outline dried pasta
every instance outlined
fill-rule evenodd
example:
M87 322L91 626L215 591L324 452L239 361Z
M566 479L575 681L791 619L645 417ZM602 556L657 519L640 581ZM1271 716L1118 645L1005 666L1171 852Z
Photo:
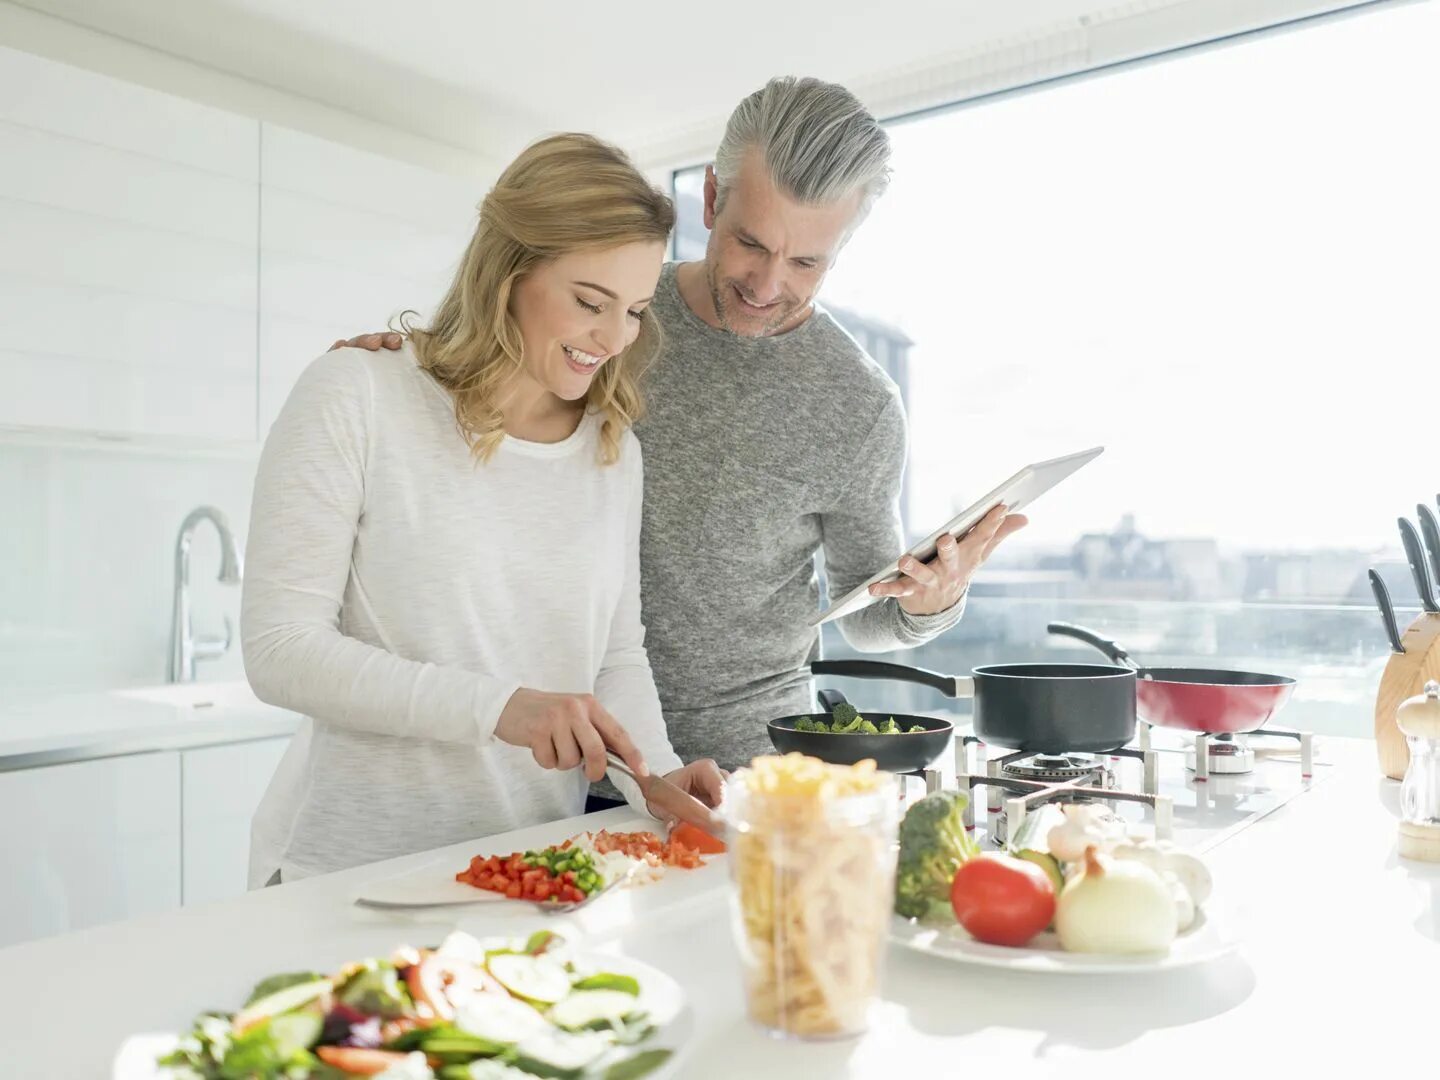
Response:
M751 1018L768 1028L803 1037L840 1036L864 1030L867 1010L876 993L893 895L897 793L892 778L877 772L871 760L852 766L834 766L800 754L758 758L736 777L732 790L735 833L731 850L736 889L736 926Z

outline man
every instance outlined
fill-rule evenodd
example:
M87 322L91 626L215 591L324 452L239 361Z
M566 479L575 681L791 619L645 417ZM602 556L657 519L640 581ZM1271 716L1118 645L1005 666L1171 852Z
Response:
M644 385L648 412L636 429L645 454L645 496L641 546L642 622L671 741L683 761L708 757L731 769L772 750L764 724L776 717L811 711L808 663L819 655L819 631L810 625L820 600L814 556L822 552L831 597L839 598L904 551L898 499L908 445L899 388L814 300L841 250L887 184L890 146L884 129L845 88L816 79L774 78L733 112L704 184L704 219L710 234L704 262L667 265L652 305L664 331L664 349ZM945 536L929 564L906 560L902 579L870 590L881 600L838 620L840 631L857 651L884 651L921 645L959 621L969 580L998 544L1026 522L999 507L958 543ZM365 335L349 345L399 347L399 335Z

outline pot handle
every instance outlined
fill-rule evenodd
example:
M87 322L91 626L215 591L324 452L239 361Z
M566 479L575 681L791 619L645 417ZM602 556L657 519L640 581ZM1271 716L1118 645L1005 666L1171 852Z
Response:
M1116 663L1138 670L1140 666L1118 642L1109 639L1090 629L1066 622L1057 621L1047 624L1048 633L1077 639L1095 647Z
M949 697L973 697L973 679L968 677L954 677L927 670L889 662L862 660L817 660L810 664L811 673L818 675L831 675L867 679L889 679L928 686Z

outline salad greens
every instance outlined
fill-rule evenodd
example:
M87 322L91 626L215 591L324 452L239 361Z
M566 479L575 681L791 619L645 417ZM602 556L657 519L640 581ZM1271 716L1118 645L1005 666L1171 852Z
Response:
M672 1052L666 1049L633 1050L657 1030L640 1000L641 985L633 976L605 971L582 971L566 955L564 939L542 930L523 942L481 942L463 933L452 933L438 949L401 948L390 956L350 964L331 976L297 972L262 979L238 1013L203 1012L175 1050L158 1061L172 1080L341 1080L354 1076L375 1076L385 1080L637 1080L663 1065Z

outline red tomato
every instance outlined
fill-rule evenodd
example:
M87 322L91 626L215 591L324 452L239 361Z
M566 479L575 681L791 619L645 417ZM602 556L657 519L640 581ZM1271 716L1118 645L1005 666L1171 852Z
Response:
M716 854L723 853L727 850L724 842L692 824L682 822L676 824L668 836L671 842L705 854Z
M951 904L959 923L977 940L998 945L1021 946L1050 925L1055 913L1056 899L1053 884L1042 868L1033 863L1000 853L985 853L964 863L957 872L951 886Z
M315 1048L315 1054L325 1063L352 1075L369 1076L378 1074L406 1059L407 1054L399 1052L351 1047L321 1046Z

